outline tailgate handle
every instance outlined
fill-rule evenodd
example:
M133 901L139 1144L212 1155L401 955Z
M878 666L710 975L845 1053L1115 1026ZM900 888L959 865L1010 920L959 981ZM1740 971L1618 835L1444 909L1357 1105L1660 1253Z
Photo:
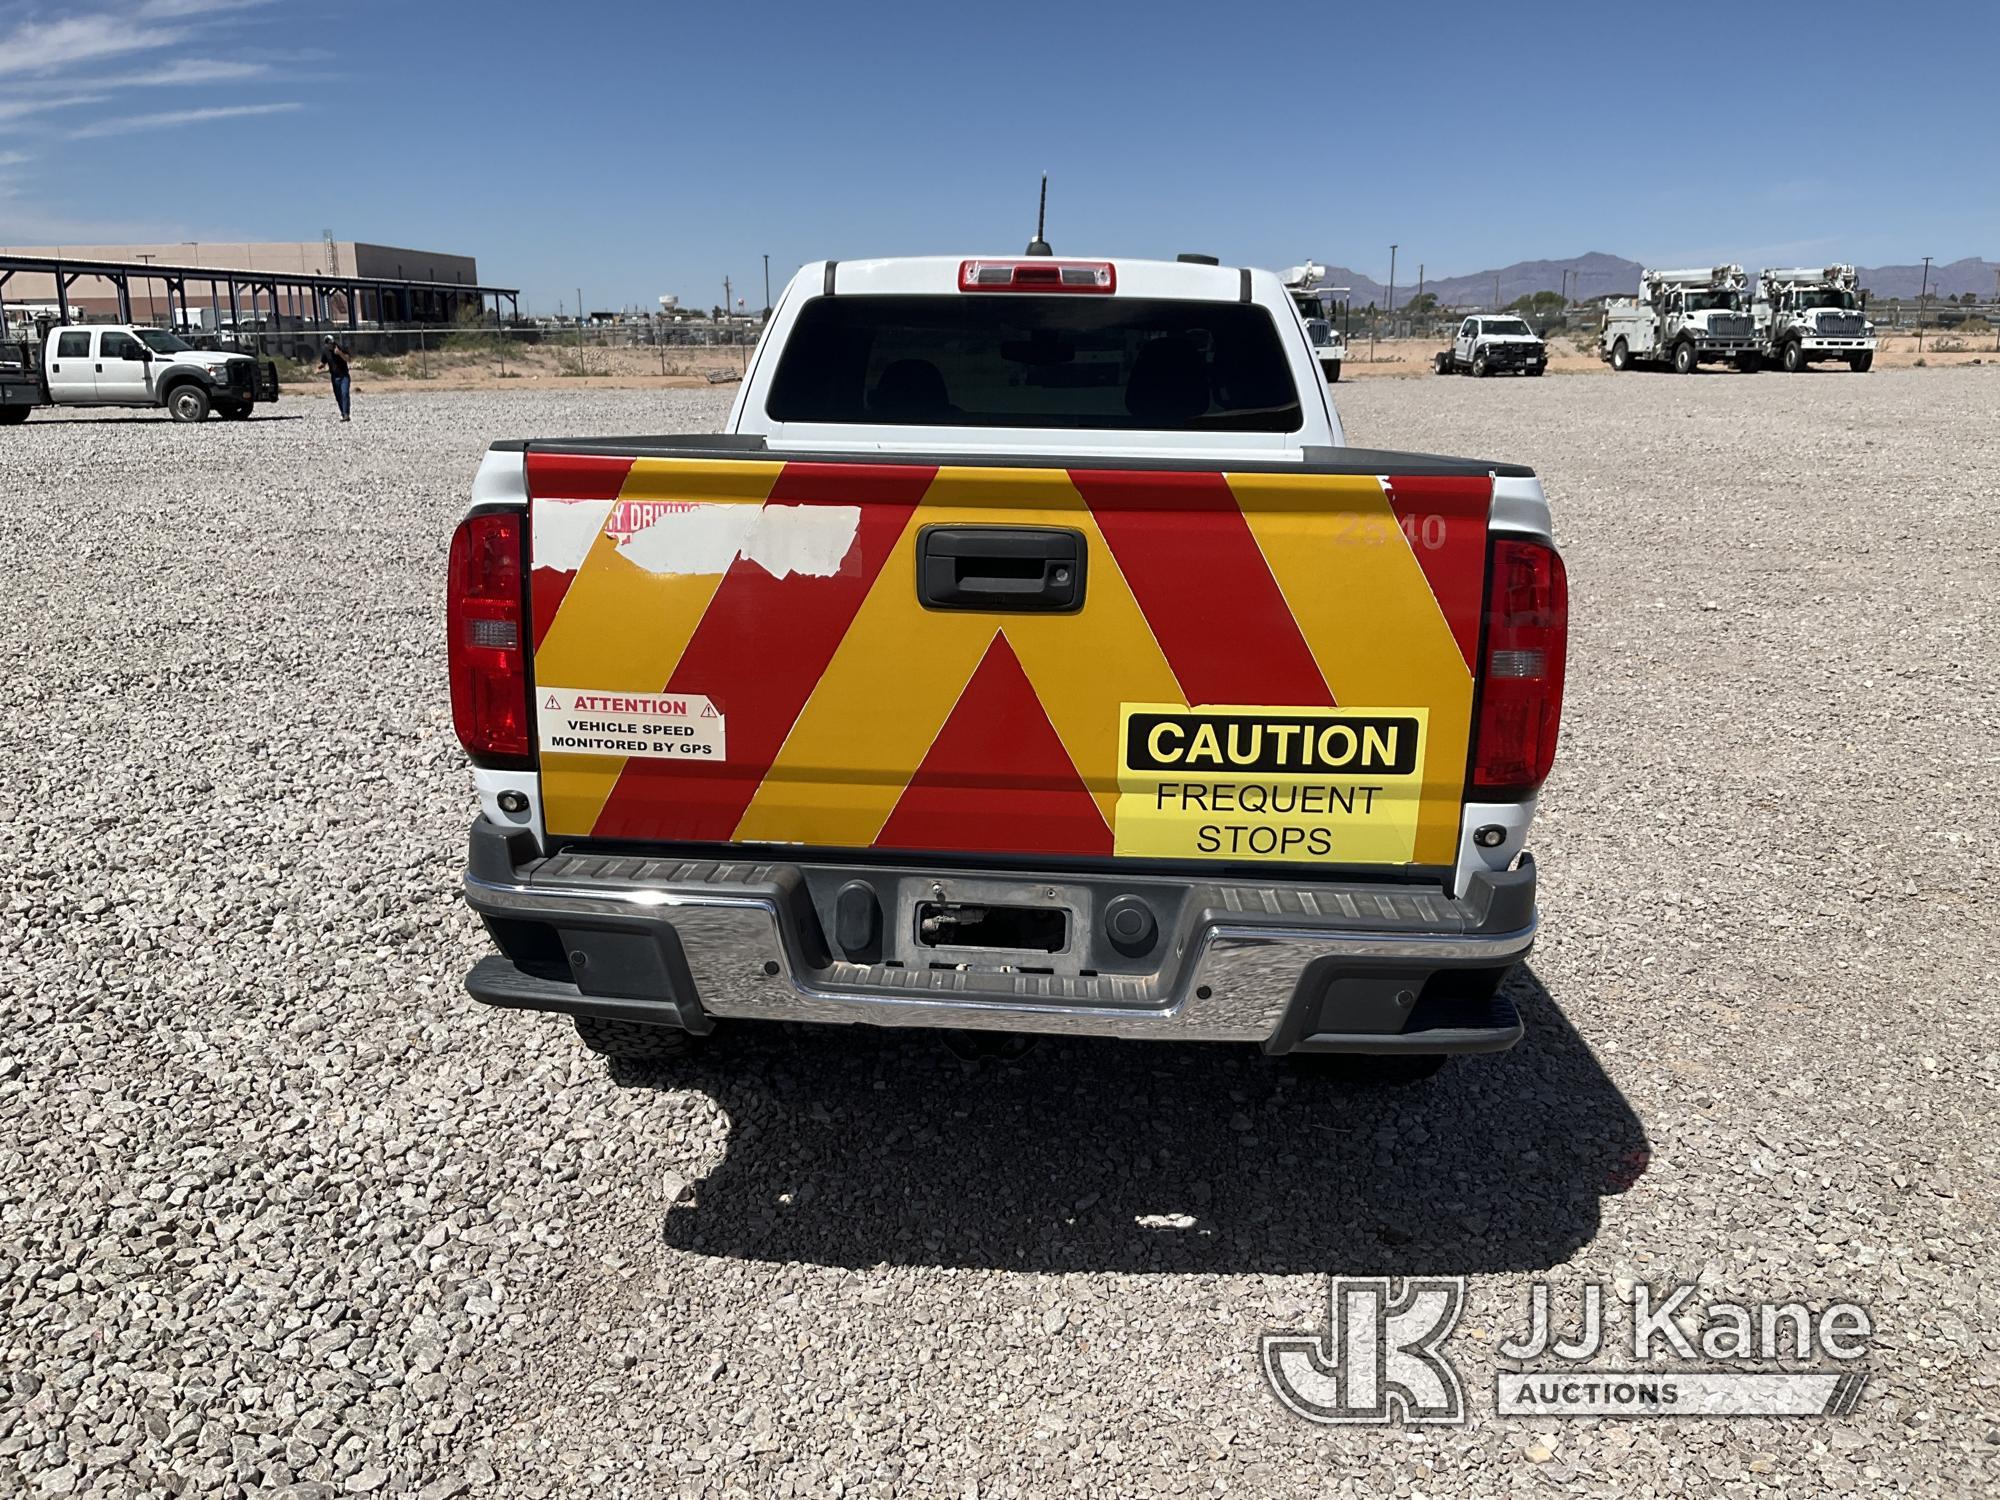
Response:
M1087 552L1082 532L1066 528L1015 526L934 526L923 527L918 538L918 585L921 603L927 608L988 611L1075 612L1083 605Z

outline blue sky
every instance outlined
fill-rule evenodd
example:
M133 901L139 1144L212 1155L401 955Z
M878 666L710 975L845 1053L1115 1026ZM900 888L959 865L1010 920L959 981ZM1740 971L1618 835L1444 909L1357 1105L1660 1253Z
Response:
M763 253L776 288L800 263L825 256L1015 250L1029 237L1038 172L1051 172L1050 239L1061 253L1211 251L1230 261L1279 266L1310 257L1385 278L1394 240L1401 282L1423 261L1433 277L1596 249L1658 263L1843 259L1869 264L2000 254L2000 199L1978 174L2000 155L2000 116L1987 81L2000 61L2000 7L1981 0L1901 11L1815 2L1792 7L1798 40L1781 40L1770 7L1689 7L1674 38L1664 6L1457 3L1318 7L1159 3L759 5L523 0L0 0L0 243L342 238L476 254L485 281L521 285L537 312L583 293L591 307L651 302L661 292L717 303L725 273L760 301Z

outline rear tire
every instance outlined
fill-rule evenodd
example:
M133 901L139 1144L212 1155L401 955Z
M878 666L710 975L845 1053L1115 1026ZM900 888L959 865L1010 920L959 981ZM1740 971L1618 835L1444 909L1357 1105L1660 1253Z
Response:
M703 1039L677 1028L594 1016L579 1015L572 1018L579 1037L590 1051L609 1058L636 1061L663 1061L676 1060L691 1055Z
M1339 383L1341 375L1342 362L1334 361L1324 366L1326 382L1330 384Z
M1872 367L1873 351L1863 351L1849 356L1849 368L1855 373L1867 373Z
M1736 370L1740 373L1749 374L1758 372L1760 365L1760 361L1757 355L1751 354L1744 354L1736 357L1733 362Z
M1681 375L1699 373L1699 354L1696 346L1691 340L1683 340L1674 347L1671 358L1673 370Z
M219 402L215 407L216 414L226 420L243 420L249 418L252 412L252 404L245 402Z
M1439 352L1434 357L1434 372L1439 375L1447 375L1452 373L1452 364L1451 355L1447 352Z
M165 404L173 420L177 422L200 422L206 419L211 409L210 399L206 391L197 384L188 383L176 387L168 394Z
M1632 361L1627 341L1621 337L1614 342L1610 356L1610 363L1613 371L1622 372L1630 369Z
M1403 1088L1424 1082L1438 1073L1448 1059L1446 1054L1307 1054L1292 1054L1287 1061L1298 1071L1308 1076L1351 1087Z
M19 425L26 422L32 408L25 406L0 406L0 425Z

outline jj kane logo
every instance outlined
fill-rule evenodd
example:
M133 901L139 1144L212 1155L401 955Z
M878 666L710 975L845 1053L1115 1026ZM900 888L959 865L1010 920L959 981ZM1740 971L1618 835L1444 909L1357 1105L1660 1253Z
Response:
M1379 1424L1397 1420L1413 1424L1455 1424L1465 1420L1465 1392L1456 1367L1438 1348L1456 1325L1464 1304L1465 1278L1411 1277L1393 1295L1388 1278L1330 1278L1329 1337L1266 1334L1260 1342L1266 1377L1285 1406L1311 1421L1335 1424Z
M1582 1289L1577 1323L1558 1330L1548 1283L1531 1284L1528 1329L1498 1346L1502 1359L1525 1368L1503 1368L1495 1375L1495 1411L1502 1415L1603 1416L1847 1416L1857 1409L1868 1373L1857 1365L1874 1330L1868 1311L1857 1303L1837 1302L1816 1311L1800 1302L1694 1304L1695 1285L1630 1287L1629 1339L1620 1343L1608 1328L1606 1287L1591 1283ZM1465 1308L1463 1277L1359 1278L1331 1277L1325 1334L1266 1333L1259 1347L1267 1380L1284 1406L1317 1424L1460 1424L1467 1416L1463 1379L1444 1347ZM1601 1368L1594 1361L1630 1357L1631 1368ZM1750 1362L1818 1368L1742 1368Z

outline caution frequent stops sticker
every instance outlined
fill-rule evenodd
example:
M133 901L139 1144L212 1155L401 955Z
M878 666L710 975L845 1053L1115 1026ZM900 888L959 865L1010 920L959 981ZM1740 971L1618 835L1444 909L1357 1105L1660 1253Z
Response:
M706 696L679 693L639 694L624 691L537 686L539 744L544 752L683 760L722 760L725 756L725 719Z
M1190 709L1179 705L1123 704L1119 785L1114 828L1116 854L1155 858L1408 863L1413 857L1420 802L1428 712L1424 708L1341 709L1239 707Z

